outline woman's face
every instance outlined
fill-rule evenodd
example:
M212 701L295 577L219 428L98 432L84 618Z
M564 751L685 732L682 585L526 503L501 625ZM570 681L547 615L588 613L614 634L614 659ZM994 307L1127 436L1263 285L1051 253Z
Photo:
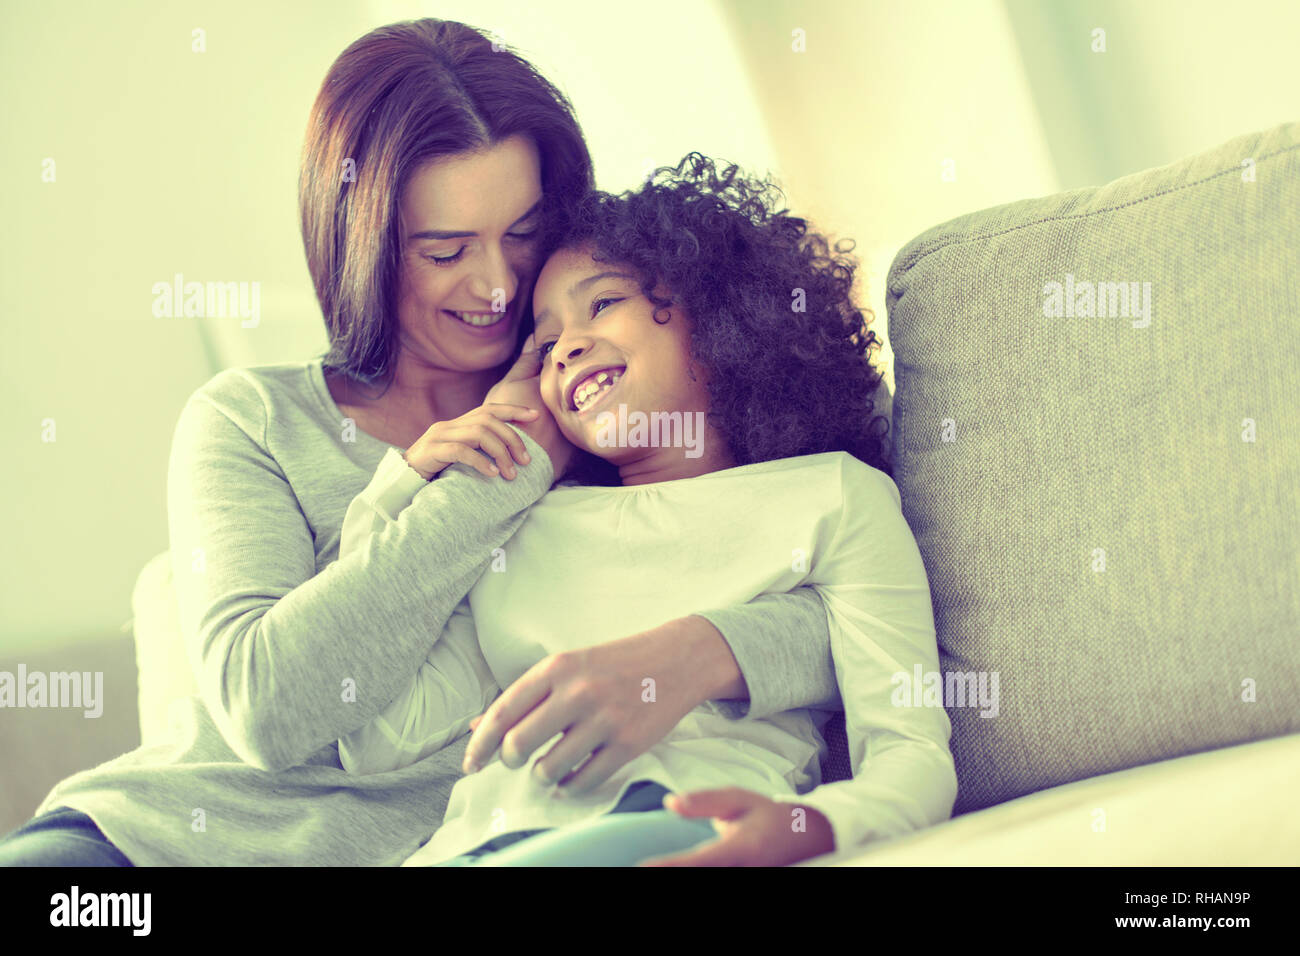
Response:
M705 375L691 360L689 317L678 305L658 312L663 325L654 320L655 306L641 293L637 278L619 266L595 262L588 247L555 252L541 269L533 293L537 345L543 356L540 384L542 399L569 442L619 466L624 478L655 475L654 480L680 476L683 459L694 461L688 472L716 469L725 455L720 437L703 423L709 406ZM693 432L706 445L693 453L690 448L610 443L620 420L634 422L638 412L647 418L655 413L680 413L688 436Z
M490 370L511 359L537 267L536 234L540 224L542 190L537 147L527 137L513 136L487 149L442 158L424 165L410 179L399 202L402 254L398 312L402 350L411 358L435 368L464 372Z

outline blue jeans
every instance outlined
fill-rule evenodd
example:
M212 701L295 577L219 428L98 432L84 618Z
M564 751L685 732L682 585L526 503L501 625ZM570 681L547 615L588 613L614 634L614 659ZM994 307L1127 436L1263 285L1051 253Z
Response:
M37 816L0 840L0 867L129 867L134 865L107 838L89 816L71 808L60 808Z
M683 851L717 836L709 819L686 819L660 807L667 789L651 781L639 781L627 789L619 803L609 813L585 822L551 830L531 830L505 834L490 840L470 852L437 865L447 866L631 866L655 856ZM34 818L0 840L0 867L129 867L134 865L102 832L89 816L71 808L60 808Z
M638 781L630 786L616 806L606 814L584 822L551 829L519 831L494 838L467 853L437 864L441 866L588 866L605 867L632 866L649 859L686 850L718 836L709 819L684 818L662 807L662 799L669 791L654 781Z

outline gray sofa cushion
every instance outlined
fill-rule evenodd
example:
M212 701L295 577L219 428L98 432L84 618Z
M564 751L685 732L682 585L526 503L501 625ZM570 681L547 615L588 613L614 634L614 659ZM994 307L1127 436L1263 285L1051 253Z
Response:
M929 572L944 672L998 674L998 713L947 699L960 787L955 813L967 812L1057 784L1171 757L1300 730L1300 411L1300 123L1234 139L1211 152L1107 184L984 210L927 230L899 253L889 273L887 300L896 379L893 450L902 502ZM1088 283L1139 283L1126 313L1119 286L1102 287L1089 309Z

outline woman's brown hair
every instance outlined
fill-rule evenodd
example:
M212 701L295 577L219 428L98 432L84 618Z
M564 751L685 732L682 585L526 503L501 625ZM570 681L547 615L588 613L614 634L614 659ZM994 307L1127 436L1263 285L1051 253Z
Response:
M306 258L329 335L330 347L323 364L369 384L386 384L392 373L397 327L395 300L401 264L397 206L407 181L424 164L439 157L489 147L516 133L529 137L539 150L544 201L543 222L548 223L593 185L592 163L569 100L523 58L466 24L427 18L381 26L352 43L331 66L312 108L301 160L298 196Z

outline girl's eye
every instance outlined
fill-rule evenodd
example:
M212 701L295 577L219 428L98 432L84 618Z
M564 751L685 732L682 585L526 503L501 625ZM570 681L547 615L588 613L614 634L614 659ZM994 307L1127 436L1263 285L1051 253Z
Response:
M445 265L453 263L457 261L463 256L466 247L462 246L458 252L451 256L447 257L426 256L426 258L436 263Z
M526 232L516 233L506 233L511 237L516 239L525 240L534 238L540 230L535 228Z
M539 352L539 357L544 360L549 356L555 344L554 342L546 342L539 346L538 350Z
M601 297L592 301L592 315L593 319L602 310L597 307L602 303L613 304L623 300L620 298Z

